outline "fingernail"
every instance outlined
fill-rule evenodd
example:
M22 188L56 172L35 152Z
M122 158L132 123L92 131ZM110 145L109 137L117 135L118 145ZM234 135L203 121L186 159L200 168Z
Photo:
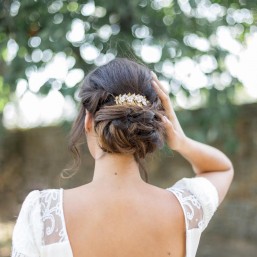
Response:
M168 120L166 116L162 116L162 119L163 123L166 123Z
M157 77L155 73L152 71L151 72L152 76Z
M156 86L155 80L154 82L153 79L151 84L154 86Z

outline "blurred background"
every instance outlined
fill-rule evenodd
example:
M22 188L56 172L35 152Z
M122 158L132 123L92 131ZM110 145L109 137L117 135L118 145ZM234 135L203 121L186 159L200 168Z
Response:
M147 65L154 70L169 92L174 106L187 135L195 139L215 146L222 150L232 159L235 169L235 178L228 195L202 236L197 256L202 257L239 257L243 256L254 257L257 251L257 60L257 8L255 0L131 0L127 1L79 0L0 0L0 197L0 257L10 256L11 237L14 224L25 196L34 189L75 187L90 181L94 164L85 144L81 145L82 155L82 165L78 172L70 179L60 178L61 171L72 163L72 158L69 154L67 148L69 130L78 110L78 88L83 78L92 68L105 64L117 56L131 58ZM170 186L180 178L193 176L191 168L179 155L165 148L150 156L146 160L150 183L164 188Z

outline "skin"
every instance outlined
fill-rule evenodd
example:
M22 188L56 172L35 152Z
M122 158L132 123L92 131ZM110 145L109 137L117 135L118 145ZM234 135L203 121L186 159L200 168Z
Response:
M64 191L64 213L66 226L74 257L158 257L166 256L179 257L185 257L185 225L183 212L180 205L174 195L168 191L146 183L141 179L138 166L132 155L104 153L98 146L98 138L94 131L94 122L92 116L88 111L85 118L85 132L90 153L95 160L94 176L92 182L82 186ZM220 202L224 199L233 177L233 167L230 161L222 152L212 147L195 141L187 137L184 133L173 109L169 97L154 73L153 75L152 85L162 102L166 114L163 118L167 132L167 143L171 149L175 150L190 162L196 175L207 178L217 188Z

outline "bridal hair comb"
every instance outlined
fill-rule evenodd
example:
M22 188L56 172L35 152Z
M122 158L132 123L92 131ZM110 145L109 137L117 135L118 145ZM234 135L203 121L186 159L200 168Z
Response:
M146 105L150 102L146 99L146 97L139 94L135 94L127 93L129 94L125 94L117 96L115 98L116 105L131 105L144 106L148 106Z

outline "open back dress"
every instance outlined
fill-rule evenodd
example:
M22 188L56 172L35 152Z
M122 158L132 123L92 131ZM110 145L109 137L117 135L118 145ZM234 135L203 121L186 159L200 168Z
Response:
M73 255L66 228L63 209L63 189L33 190L28 194L23 203L13 231L12 244L12 252L11 257L73 257ZM195 257L199 243L201 234L207 226L218 206L218 194L216 189L208 179L201 177L195 177L193 178L183 178L171 187L166 189L176 196L183 210L186 228L186 257Z

